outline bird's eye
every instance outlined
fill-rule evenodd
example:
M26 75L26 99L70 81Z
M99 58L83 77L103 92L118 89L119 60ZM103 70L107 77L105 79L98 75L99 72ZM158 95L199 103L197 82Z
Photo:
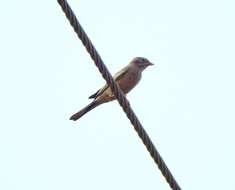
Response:
M143 58L140 60L143 62L147 62L147 59Z

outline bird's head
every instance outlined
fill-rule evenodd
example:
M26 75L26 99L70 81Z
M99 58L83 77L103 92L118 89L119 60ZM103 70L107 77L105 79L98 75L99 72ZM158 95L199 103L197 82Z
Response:
M149 66L153 65L155 65L148 60L148 59L141 57L136 57L131 61L131 65L132 63L133 65L138 67L138 69L140 69L142 71Z

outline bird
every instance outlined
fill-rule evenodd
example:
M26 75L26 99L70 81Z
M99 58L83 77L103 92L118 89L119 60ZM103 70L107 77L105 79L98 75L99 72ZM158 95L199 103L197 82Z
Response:
M126 94L134 88L139 82L141 78L142 73L148 66L155 65L147 59L143 57L134 57L130 62L130 63L114 75L113 78L123 92L125 94ZM82 109L70 117L70 120L76 121L88 112L100 105L104 103L106 103L116 99L110 87L106 84L105 85L89 97L89 99L93 99L93 101Z

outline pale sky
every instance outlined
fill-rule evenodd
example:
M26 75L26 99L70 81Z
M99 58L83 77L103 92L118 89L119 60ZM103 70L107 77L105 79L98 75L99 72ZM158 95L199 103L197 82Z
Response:
M171 189L168 185L120 107L116 101L99 107L89 113L76 122L69 121L69 116L91 102L87 98L104 84L104 81L66 19L57 1L10 0L1 2L0 11L1 30L0 34L0 85L1 89L0 102L0 190L93 190L110 190L131 189L140 190ZM219 189L234 190L235 150L235 74L235 2L231 0L216 1L208 0L189 1L129 0L112 1L108 0L91 1L87 0L69 0L69 3L112 74L123 67L135 56L144 56L156 65L145 70L139 85L127 96L135 112L182 189L196 190L201 189Z

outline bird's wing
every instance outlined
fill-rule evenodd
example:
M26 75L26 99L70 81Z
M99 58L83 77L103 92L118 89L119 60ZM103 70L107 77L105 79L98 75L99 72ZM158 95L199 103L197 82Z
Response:
M98 93L99 93L100 89L99 90L95 92L95 93L90 96L89 95L89 99L91 99L96 98Z
M117 82L122 78L123 78L124 75L128 72L128 68L125 68L115 74L113 77L116 82ZM108 87L108 86L106 83L104 87L100 89L95 93L90 96L89 95L89 99L95 98L97 97L105 91Z

